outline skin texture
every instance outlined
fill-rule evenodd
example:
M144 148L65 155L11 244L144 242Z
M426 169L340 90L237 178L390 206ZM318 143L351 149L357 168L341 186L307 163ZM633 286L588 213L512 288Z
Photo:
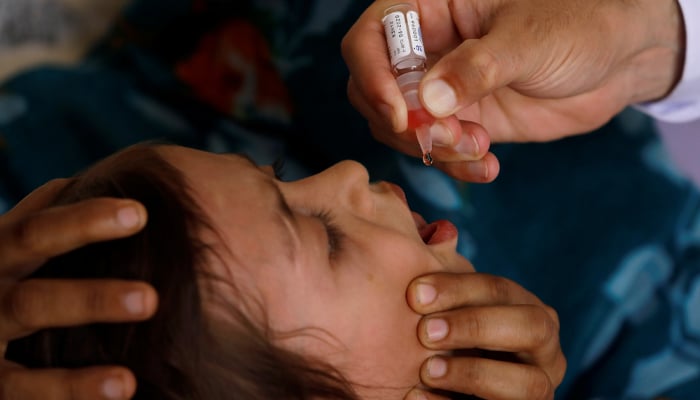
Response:
M54 180L36 190L9 212L0 216L0 282L0 347L4 353L7 342L45 327L68 326L99 322L144 320L154 314L157 304L157 295L150 286L139 282L111 281L64 281L20 280L49 258L93 242L128 236L138 231L145 225L147 216L142 206L130 200L96 199L63 207L46 208L46 205L65 184L66 180ZM0 398L11 400L18 399L80 400L85 399L127 399L135 391L135 379L129 371L117 366L96 367L77 370L46 370L30 371L6 361L0 361Z
M565 361L558 343L558 320L555 312L541 303L536 297L511 281L474 272L470 263L456 252L457 231L446 221L429 224L409 209L401 190L388 182L369 183L367 170L359 164L348 160L301 181L285 182L276 179L270 167L258 167L240 156L212 154L178 147L163 147L158 150L185 174L200 205L213 222L217 235L209 239L221 258L211 264L218 275L230 277L241 292L263 308L267 319L261 322L271 327L284 347L328 361L355 384L361 398L401 399L409 389L425 384L466 393L477 393L489 398L551 398L563 376ZM451 349L476 347L512 354L508 363L474 355L469 358L443 357L451 363L448 376L436 377L428 371L434 355L448 355ZM405 294L411 280L420 275L419 285L442 289L442 295L422 305L417 294ZM452 309L437 316L455 332L435 341L431 318L421 320L421 314ZM482 375L480 380L463 380L469 366L501 371ZM477 335L468 327L474 323L482 325ZM251 308L251 315L262 315Z
M272 327L280 344L296 351L328 360L354 382L363 398L411 398L418 392L434 397L426 388L430 387L475 394L490 399L550 399L567 366L559 345L557 314L525 289L506 279L473 272L471 264L456 252L457 231L447 221L428 224L409 209L399 188L386 182L369 184L366 170L355 162L342 162L320 174L296 182L275 180L271 167L257 167L241 156L213 154L166 145L157 150L185 173L199 202L214 223L217 234L206 238L220 257L210 260L213 273L235 280L236 291L223 284L218 295L245 295L251 316ZM147 218L141 205L130 200L98 199L60 208L43 209L56 190L41 189L0 220L0 233L14 244L4 249L12 262L3 265L8 290L1 292L3 304L0 328L5 341L46 326L65 326L101 321L141 320L153 315L158 298L150 286L134 282L106 281L73 282L61 281L16 281L47 258L94 241L126 236L140 230ZM6 363L0 370L3 399L64 399L105 398L104 389L114 389L113 398L127 398L134 393L135 381L130 371L117 367L101 367L73 371L57 370L30 371ZM434 320L440 319L449 327L443 338L435 338ZM446 362L445 375L435 375L436 355ZM432 287L432 300L424 291ZM452 354L457 349L471 349Z
M498 174L497 162L484 148L490 142L548 141L593 130L602 125L629 104L660 99L670 92L681 76L684 51L684 27L676 0L619 0L611 1L561 0L479 0L429 1L409 1L420 11L424 44L429 56L429 71L420 83L419 95L425 108L437 118L458 117L462 127L442 134L434 155L439 162L435 165L455 178L478 182L490 181ZM351 73L348 90L352 103L369 120L374 136L380 141L409 154L415 154L416 143L412 132L406 132L406 107L390 70L381 20L385 8L393 2L382 0L373 3L358 20L343 39L343 54ZM446 147L465 154L460 158L451 150L437 151ZM478 150L466 143L480 143Z
M455 274L437 273L416 278L408 287L407 298L412 309L424 315L418 327L419 338L426 347L437 350L470 349L482 349L477 352L466 350L452 357L434 357L426 360L421 369L421 379L428 386L460 393L467 393L490 399L553 399L555 387L562 381L566 367L566 361L559 347L558 334L559 324L556 312L517 284L504 278L486 274ZM445 335L437 339L430 337L431 325L435 326L437 320L442 320L447 328ZM417 390L408 393L409 400L418 392L431 399L442 398L436 395Z
M241 292L257 300L267 315L267 323L278 335L282 344L293 350L330 361L352 382L358 382L359 393L364 398L398 399L419 382L418 371L423 360L435 353L421 345L415 333L420 315L411 310L405 300L405 290L412 278L425 273L440 271L473 272L471 264L456 252L456 231L451 231L436 243L427 245L422 240L413 217L404 199L387 183L369 184L367 171L360 164L348 161L337 164L321 173L300 181L284 182L274 179L269 168L259 168L240 156L218 155L177 147L168 147L158 150L184 173L205 213L209 215L221 239L211 238L231 251L220 251L222 276L230 275ZM328 227L321 213L327 213L334 228Z

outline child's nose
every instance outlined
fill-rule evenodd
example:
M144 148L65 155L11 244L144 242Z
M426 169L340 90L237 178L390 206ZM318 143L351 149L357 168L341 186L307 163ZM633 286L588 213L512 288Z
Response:
M315 182L318 192L324 192L329 200L338 202L353 209L362 212L370 211L373 207L372 193L370 189L369 175L365 167L361 164L354 161L343 161L332 166L316 176L318 178ZM334 204L328 204L328 206L334 206Z
M348 160L337 163L320 174L330 175L332 179L336 177L341 178L337 183L344 186L347 185L359 185L367 188L369 181L369 176L368 172L364 166L357 162Z

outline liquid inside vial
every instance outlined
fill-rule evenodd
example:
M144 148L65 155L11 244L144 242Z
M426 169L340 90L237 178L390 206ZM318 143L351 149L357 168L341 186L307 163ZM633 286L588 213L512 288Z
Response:
M436 119L424 109L421 106L420 108L410 109L407 111L408 121L408 129L415 129L425 124L432 124Z
M408 128L416 131L417 138L423 155L423 163L427 166L433 165L433 159L430 153L432 146L432 138L429 132L429 126L434 122L434 118L423 108L418 98L418 86L427 69L426 64L427 59L423 43L418 13L412 5L403 3L386 8L383 21L390 59L394 76L406 102L408 115Z
M426 71L426 55L423 43L418 12L409 4L400 4L389 7L385 11L385 15L383 21L390 59L394 74L397 77L408 72L417 71Z

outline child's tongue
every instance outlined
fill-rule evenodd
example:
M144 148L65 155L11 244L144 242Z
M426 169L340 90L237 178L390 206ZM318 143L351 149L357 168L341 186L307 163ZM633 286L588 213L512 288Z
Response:
M424 243L429 244L435 244L450 240L456 237L458 234L456 227L450 222L446 220L439 220L428 224L421 215L413 211L412 213L417 230Z
M420 227L419 227L418 231L424 243L429 244L431 239L436 232L437 230L437 224L435 223L430 223L432 224L427 224Z
M438 220L419 229L420 236L426 244L437 244L454 239L458 234L456 227L450 222L446 220Z

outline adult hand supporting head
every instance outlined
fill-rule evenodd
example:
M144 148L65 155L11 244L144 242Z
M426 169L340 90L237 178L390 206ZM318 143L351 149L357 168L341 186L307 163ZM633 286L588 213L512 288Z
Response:
M548 400L554 398L554 392L562 382L566 368L566 360L559 343L559 321L556 311L544 304L534 295L513 281L504 278L482 273L437 273L416 278L407 289L407 302L414 311L424 315L418 326L418 338L429 349L452 352L450 356L433 356L424 363L421 372L421 381L429 387L459 393L474 394L481 398L498 399ZM415 394L420 393L431 400L443 398L415 388L405 399L423 398Z
M670 92L680 78L684 55L684 27L677 0L617 0L602 2L578 0L464 0L441 1L407 0L419 8L424 42L429 58L429 71L421 82L420 95L423 106L437 118L456 115L462 123L462 131L441 136L441 144L466 148L465 136L488 146L488 138L483 139L482 128L494 142L529 141L547 141L592 130L602 125L627 105L661 98ZM348 91L352 103L368 119L376 139L406 152L416 147L413 135L405 132L407 125L406 106L391 73L381 21L384 9L397 1L377 0L365 11L343 39L343 53L351 74ZM456 177L471 180L472 176L457 169L447 172ZM472 153L472 159L483 160L486 153L483 147ZM456 158L447 161L465 162Z
M143 320L153 315L157 306L157 293L146 283L119 281L21 280L50 258L93 242L129 236L141 230L146 222L146 212L141 204L130 200L114 199L94 199L66 206L45 207L65 184L67 180L54 180L36 190L9 212L0 216L0 333L0 349L4 352L8 342L43 328L78 325L96 322L122 322ZM116 366L104 366L73 370L29 370L7 361L0 361L0 398L31 400L128 399L134 394L136 383L134 377L127 369Z

